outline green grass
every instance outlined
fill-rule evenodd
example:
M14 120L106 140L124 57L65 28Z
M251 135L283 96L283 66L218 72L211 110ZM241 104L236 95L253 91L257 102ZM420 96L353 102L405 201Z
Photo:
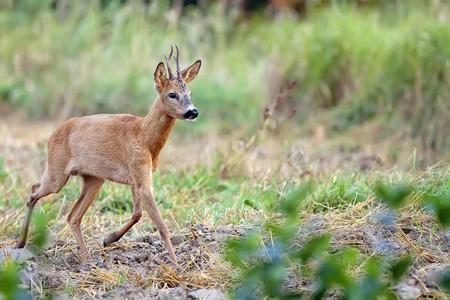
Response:
M160 172L154 173L154 196L166 219L172 219L169 214L181 225L198 222L206 222L212 225L242 224L260 224L274 215L279 203L283 199L298 186L296 178L283 178L272 173L271 179L262 182L257 178L246 175L240 172L234 172L224 178L217 167L206 165L200 165L186 170ZM324 213L335 210L344 210L375 195L377 184L398 185L410 185L413 193L423 200L436 199L449 200L450 183L448 165L443 164L425 173L394 171L387 174L379 171L361 172L356 170L336 171L308 176L303 180L312 184L314 188L311 194L296 204L305 214ZM92 208L88 211L88 215L97 211L110 216L123 216L125 220L133 211L130 188L124 185L106 182ZM10 187L7 193L1 193L0 200L3 209L18 209L25 204L28 191L22 184L18 185L13 182L21 182L21 174L17 171L12 171L2 182L3 187ZM63 204L66 209L71 207L80 194L81 180L73 177L58 194L41 201L44 211L58 212Z

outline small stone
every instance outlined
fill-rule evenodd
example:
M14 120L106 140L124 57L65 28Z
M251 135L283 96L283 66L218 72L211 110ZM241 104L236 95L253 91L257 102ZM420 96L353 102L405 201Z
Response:
M31 243L27 243L25 246L25 250L26 249L32 252L33 254L38 255L40 253L42 253L42 251L38 249L35 245Z
M2 263L9 255L11 261L20 264L36 256L29 249L25 248L17 249L10 247L5 247L0 253L0 263Z
M168 289L169 295L173 297L175 299L182 299L186 298L187 288L185 285L180 285L176 287Z
M150 243L150 244L155 247L158 248L162 248L163 246L162 242L158 240L155 240Z
M425 282L427 286L432 287L439 284L442 278L444 273L442 269L440 270L430 270L425 277Z
M181 244L184 241L182 236L180 235L178 235L171 238L172 245L176 246L177 245Z
M405 300L415 299L419 297L421 294L421 289L415 286L407 286L407 285L403 287L396 291L398 296L402 299Z
M133 284L124 282L119 285L114 289L108 292L99 292L96 298L98 297L99 299L103 298L104 299L148 299L150 298L146 297L145 292L142 288L135 286Z
M444 239L447 244L450 244L450 232L448 232L444 235Z
M68 295L61 291L54 291L56 292L52 293L52 299L55 300L68 300L72 298L68 296Z
M394 286L393 287L394 290L399 290L403 288L408 286L406 282L406 280L405 282L404 280L399 282Z
M199 289L194 291L194 290L189 292L188 295L189 296L195 299L215 300L219 300L226 299L226 295L221 292L217 290Z
M397 227L393 224L386 224L386 228L392 233L396 233L398 231Z

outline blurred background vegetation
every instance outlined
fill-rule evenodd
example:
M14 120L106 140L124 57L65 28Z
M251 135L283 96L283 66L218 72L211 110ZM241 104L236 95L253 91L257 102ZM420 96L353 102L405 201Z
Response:
M280 89L293 79L298 81L287 106L298 111L288 126L300 136L311 134L314 127L323 126L328 137L344 134L353 128L370 123L381 128L372 138L376 140L390 139L400 147L405 140L411 141L421 154L423 164L428 165L449 157L450 103L450 7L443 1L400 0L348 1L305 0L281 1L191 1L197 4L180 1L123 1L7 0L0 3L0 111L22 110L31 118L50 118L61 122L70 117L98 113L131 113L144 116L156 95L153 86L153 70L174 43L180 45L182 68L199 59L204 60L200 76L192 83L193 101L200 111L201 117L196 126L178 125L175 130L182 133L188 129L200 135L207 132L222 134L253 131L261 120L263 107L275 99Z

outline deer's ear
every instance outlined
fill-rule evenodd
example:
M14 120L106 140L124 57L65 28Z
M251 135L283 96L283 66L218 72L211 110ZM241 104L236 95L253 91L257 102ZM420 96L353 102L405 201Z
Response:
M185 69L181 72L183 80L184 80L186 84L190 83L191 81L195 79L200 69L201 65L201 60L197 60L196 62L189 67Z
M155 86L159 87L161 88L165 86L167 82L166 71L163 62L160 62L157 67L155 71L154 76Z

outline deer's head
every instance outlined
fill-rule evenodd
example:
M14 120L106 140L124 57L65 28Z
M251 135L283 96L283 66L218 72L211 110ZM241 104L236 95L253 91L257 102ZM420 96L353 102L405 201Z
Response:
M163 62L159 63L154 74L155 87L163 104L164 112L168 115L174 118L190 121L194 121L197 117L199 113L198 111L192 103L190 98L191 92L187 85L189 83L197 76L201 66L201 60L198 60L189 67L180 72L179 59L179 51L176 45L176 50L177 54L174 57L176 64L176 70L177 76L174 76L169 63L173 53L173 48L171 45L171 50L169 57L165 56L169 76L167 79L166 71Z

